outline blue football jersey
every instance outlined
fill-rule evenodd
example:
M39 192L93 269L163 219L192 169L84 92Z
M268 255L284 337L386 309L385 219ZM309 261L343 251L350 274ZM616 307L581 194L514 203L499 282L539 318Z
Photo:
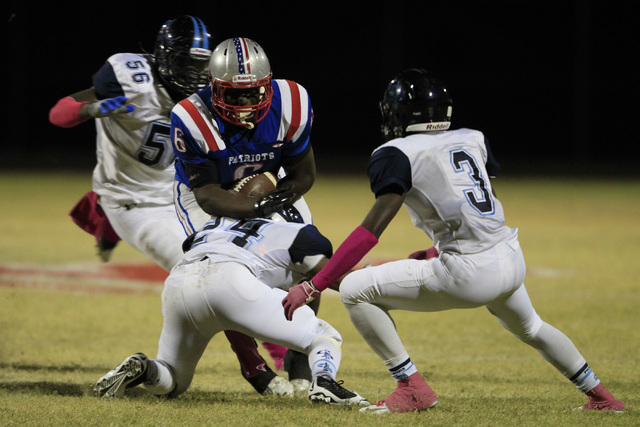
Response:
M272 104L268 113L253 129L231 124L223 119L214 111L211 101L211 86L183 100L174 107L171 114L171 132L174 152L177 158L176 165L176 180L188 186L190 182L185 170L185 163L198 164L209 160L215 162L219 175L217 182L224 188L228 188L232 182L252 174L270 171L277 174L282 165L288 161L304 154L311 148L310 137L313 114L309 97L305 89L297 83L286 80L274 80Z

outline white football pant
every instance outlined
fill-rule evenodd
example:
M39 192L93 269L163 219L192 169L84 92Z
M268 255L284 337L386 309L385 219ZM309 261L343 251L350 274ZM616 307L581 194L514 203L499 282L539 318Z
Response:
M128 209L101 196L100 203L111 225L120 238L163 268L168 271L180 260L183 254L182 249L182 243L186 237L180 223L176 217L176 212L173 205L164 205L160 206L150 205L136 205Z
M159 343L157 361L170 367L175 391L166 378L160 378L157 387L145 385L147 391L157 395L170 393L177 395L185 391L191 383L196 366L212 337L223 330L235 330L264 341L276 343L309 355L309 362L313 376L321 372L334 378L340 364L342 339L338 331L326 322L316 317L312 309L305 305L297 310L291 322L286 320L281 302L286 295L286 291L268 286L260 281L243 265L233 262L217 263L210 259L194 263L176 266L166 281L162 297L164 323Z
M444 253L440 257L425 261L409 259L389 263L352 272L341 282L340 291L342 300L356 328L372 349L384 362L388 368L393 368L409 357L401 341L389 312L395 309L423 312L430 312L461 308L472 308L484 306L499 320L502 325L519 339L538 350L542 356L565 376L572 375L586 362L567 336L542 320L533 307L523 282L525 275L525 261L518 242L515 238L507 242L500 243L490 250L479 254L460 256Z

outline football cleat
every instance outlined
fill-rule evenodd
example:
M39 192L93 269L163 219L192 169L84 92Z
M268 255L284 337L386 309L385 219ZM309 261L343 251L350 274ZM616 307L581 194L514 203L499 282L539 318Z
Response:
M377 415L391 413L391 411L384 402L385 401L378 401L375 405L371 405L360 409L360 412L365 412L371 414L375 414Z
M311 382L305 379L299 378L289 381L293 386L293 392L295 397L307 396L311 385Z
M330 378L322 376L318 376L314 378L308 393L309 399L313 401L319 401L331 404L336 404L349 405L353 404L362 405L369 405L368 401L357 393L350 391L343 387L342 388L343 381L336 382L336 381Z
M293 396L294 392L294 386L288 381L284 378L280 376L275 376L270 382L265 391L261 394L265 395L286 396Z
M146 380L146 376L148 364L148 360L147 356L141 353L137 353L125 359L122 363L98 380L94 388L94 395L97 397L111 398L115 397L117 398L122 397L126 389L131 388L142 383Z
M417 372L405 379L398 381L397 388L390 396L366 408L363 408L359 411L377 414L413 412L420 411L432 408L438 403L438 399L431 388L418 373Z
M576 408L576 410L584 410L582 411L592 410L621 412L625 411L625 406L623 402L615 399L615 398L605 387L601 382L594 389L584 393L589 397L589 401L583 406Z

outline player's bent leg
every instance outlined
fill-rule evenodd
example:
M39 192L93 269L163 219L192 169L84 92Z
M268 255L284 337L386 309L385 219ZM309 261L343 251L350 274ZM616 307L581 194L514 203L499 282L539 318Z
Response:
M140 226L135 237L142 252L168 272L179 262L183 255L181 246L184 239L178 223L174 217L169 217L159 218L153 221L149 221Z
M314 339L309 350L309 361L311 368L313 378L308 394L310 400L324 403L346 405L362 405L366 406L370 403L355 391L351 391L342 386L343 381L336 381L336 374L341 361L341 347L342 340L337 331L326 322L321 321L321 325L326 332L326 335L321 332L321 335Z
M384 361L400 358L407 353L396 330L395 324L387 309L383 305L375 303L382 297L379 287L374 285L375 281L371 272L376 266L352 272L343 279L340 286L340 296L354 326L373 351Z
M69 214L72 218L73 222L86 232L94 236L97 243L98 254L103 262L107 262L111 257L113 251L117 244L121 239L112 227L100 204L100 196L94 191L88 191L83 197L72 209Z
M307 306L299 307L291 322L285 318L282 308L282 299L286 296L286 292L280 289L273 289L261 283L245 266L230 262L216 265L215 274L211 277L210 285L204 288L208 305L214 310L226 329L236 330L255 337L260 340L279 344L302 353L309 354L309 361L314 379L308 396L315 400L312 396L318 396L317 400L330 403L350 404L363 400L360 396L344 388L335 379L341 358L339 349L342 339L339 333L328 323L316 317L313 311ZM228 280L233 277L233 284Z
M413 273L406 276L407 266L422 273L426 270L411 261L377 267L373 267L355 271L343 279L340 288L341 299L355 327L372 349L381 359L397 381L397 389L388 397L360 411L369 413L380 414L395 412L403 412L420 411L435 406L438 400L432 389L416 371L401 341L387 307L391 306L398 307L403 306L405 300L413 300L405 309L421 309L427 312L431 307L414 305L423 291L418 280L422 275ZM428 265L426 277L434 277ZM435 300L434 304L445 304Z
M579 367L584 363L584 359L572 342L567 336L552 326L543 321L536 312L532 305L524 285L521 285L513 294L497 300L487 305L487 309L494 315L505 328L520 340L536 349L542 356L565 376Z
M129 209L111 201L104 201L102 205L104 212L108 218L111 225L117 234L130 245L138 251L142 253L168 272L182 257L181 243L185 238L180 225L176 218L175 211L172 205L148 207L133 206Z
M163 326L159 341L157 356L155 360L167 366L173 375L175 388L170 395L176 396L186 391L190 385L197 365L212 337L224 328L210 312L207 304L203 299L198 287L206 274L207 269L203 262L179 266L173 269L172 274L167 278L162 295Z
M240 363L242 375L252 386L259 394L268 394L280 396L292 396L294 393L294 386L288 381L273 372L259 353L255 339L237 331L232 331L226 330L225 334Z
M543 321L535 311L523 284L511 295L493 302L487 306L490 312L497 317L502 325L519 339L534 348L553 366L564 376L571 381L578 389L589 397L589 402L579 409L589 410L593 409L621 411L625 409L623 402L616 400L610 392L602 385L572 341L563 333L554 327Z

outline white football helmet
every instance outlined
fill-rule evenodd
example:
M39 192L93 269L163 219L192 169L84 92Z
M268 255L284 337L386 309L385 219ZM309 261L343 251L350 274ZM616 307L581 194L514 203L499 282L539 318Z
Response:
M209 77L212 88L212 104L217 113L226 120L236 125L246 126L251 128L266 116L269 110L273 93L272 86L272 74L269 61L262 47L248 38L238 37L226 40L218 45L213 52L209 64Z

